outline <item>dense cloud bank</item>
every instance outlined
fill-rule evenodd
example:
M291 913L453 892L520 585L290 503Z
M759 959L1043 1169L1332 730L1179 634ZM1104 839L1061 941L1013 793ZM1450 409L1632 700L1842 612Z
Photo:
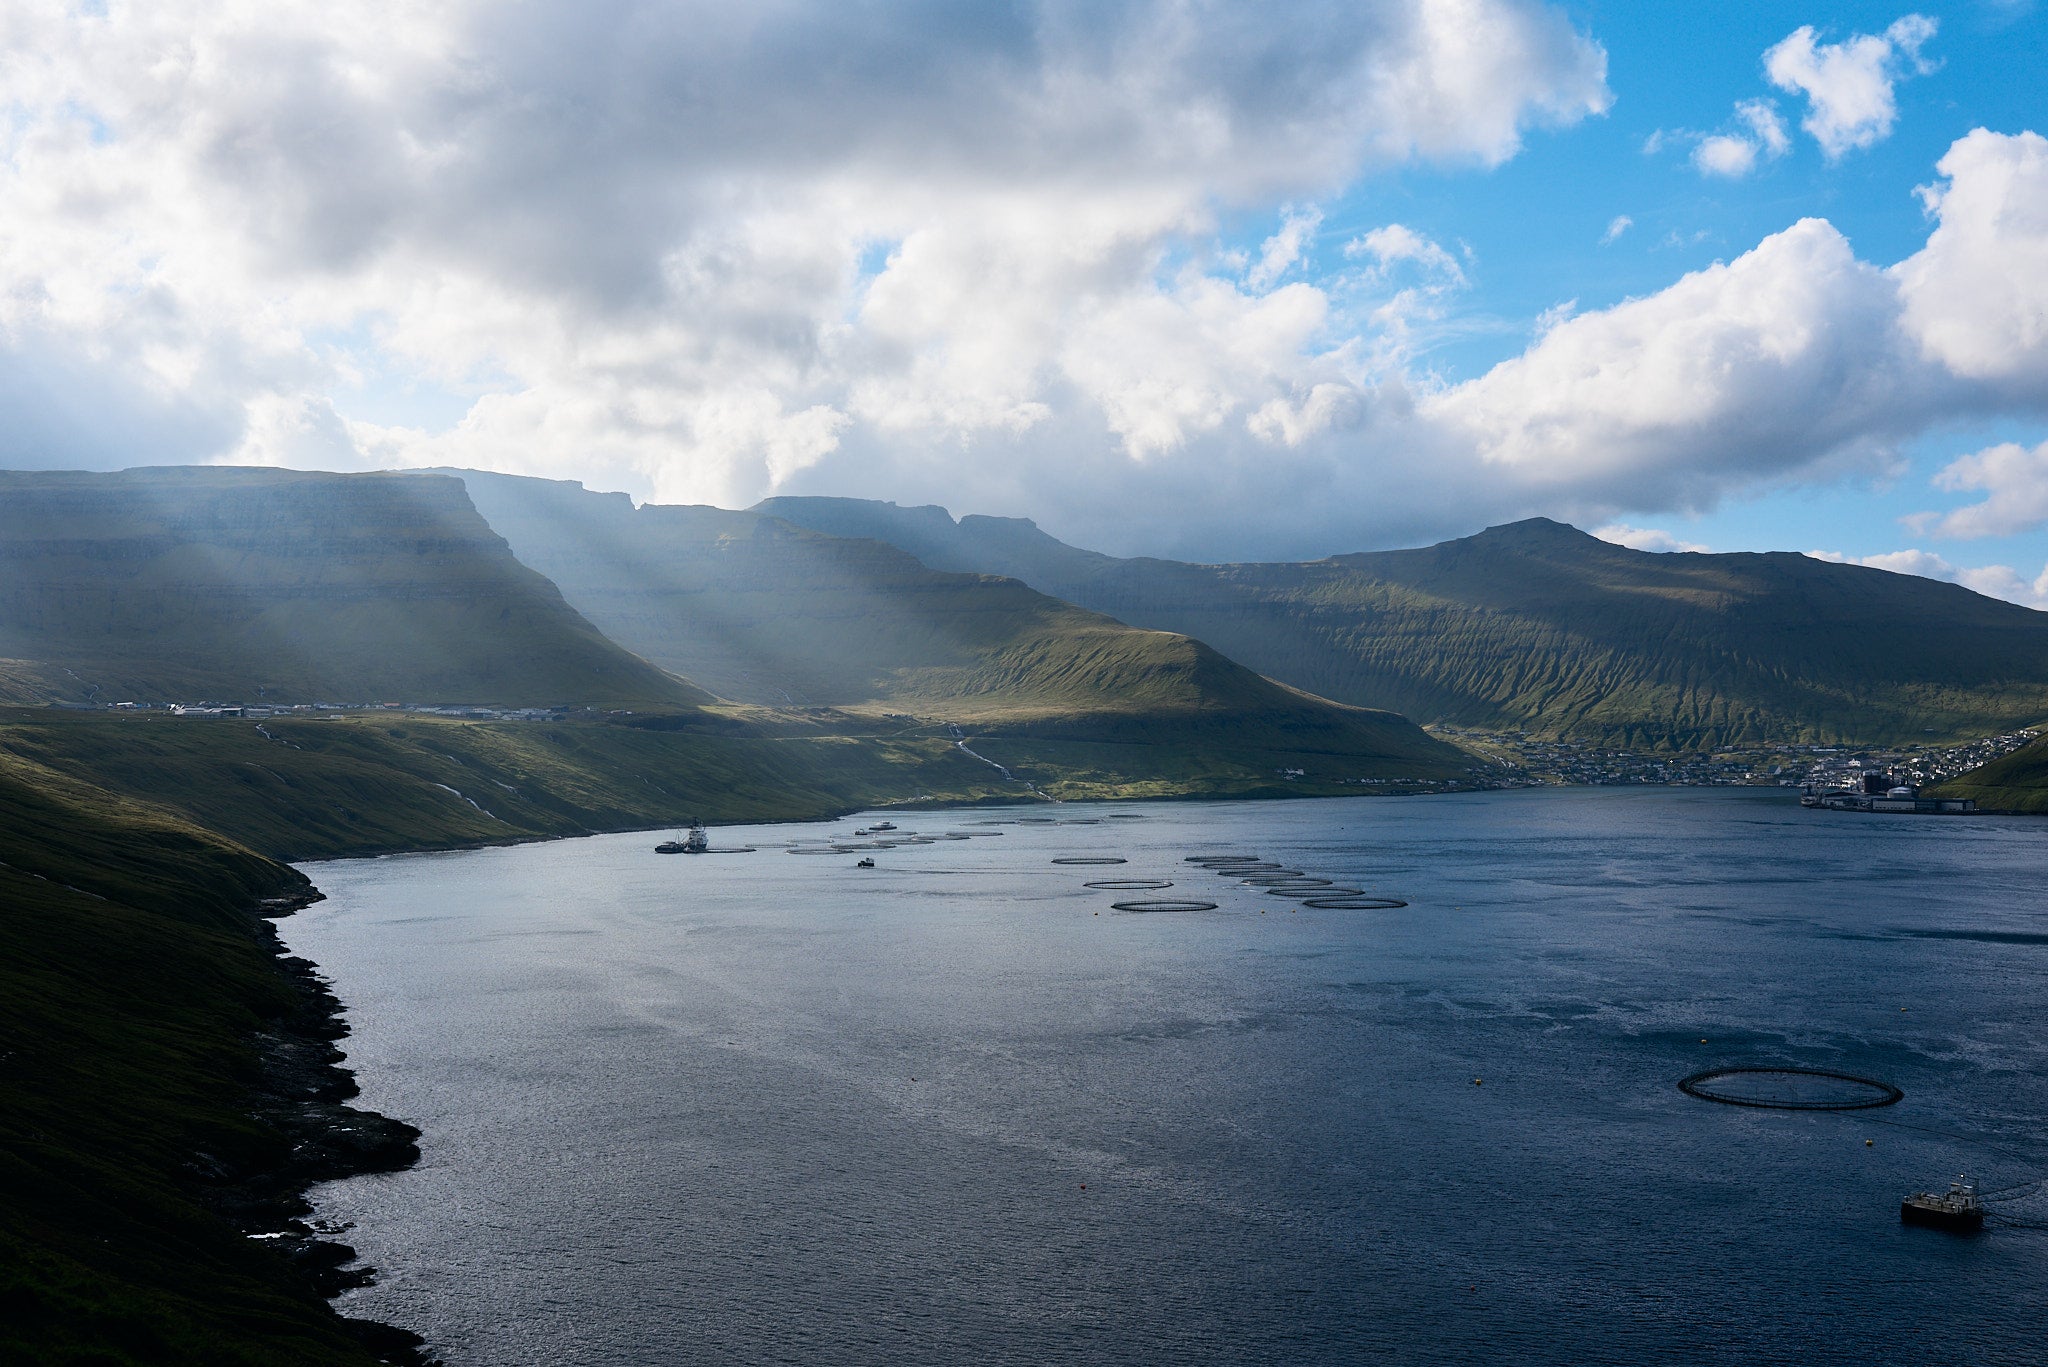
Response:
M1070 538L1111 549L1231 556L1320 554L1539 512L1586 521L1709 505L1727 491L1887 464L1901 441L1939 421L2041 407L2048 398L2048 147L2034 134L1971 133L1940 162L1927 247L1893 267L1861 261L1828 222L1810 218L1656 294L1555 323L1524 354L1467 383L1445 387L1415 372L1407 339L1467 285L1456 253L1396 223L1350 242L1342 271L1303 278L1318 201L1403 162L1497 165L1534 130L1566 126L1606 110L1605 53L1555 8L1528 0L1401 0L1259 7L1204 0L990 4L473 3L433 7L347 1L289 13L259 4L11 5L0 17L0 59L14 114L0 129L0 400L9 410L0 464L101 466L220 459L349 468L433 462L568 476L665 500L743 504L773 492L857 493L1035 516ZM1776 67L1845 149L1889 114L1852 109L1811 45ZM2004 485L2041 466L1987 456L1953 477L2004 507L2028 506ZM1242 257L1216 245L1224 215L1269 213L1272 237ZM394 418L419 386L460 399L447 422Z

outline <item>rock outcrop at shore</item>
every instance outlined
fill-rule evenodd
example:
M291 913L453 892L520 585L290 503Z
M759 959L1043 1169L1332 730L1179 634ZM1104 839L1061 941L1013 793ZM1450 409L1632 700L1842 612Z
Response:
M376 1269L357 1265L357 1250L333 1236L341 1232L309 1221L312 1208L305 1195L313 1185L359 1175L402 1170L420 1161L419 1129L400 1120L344 1104L360 1093L352 1071L343 1066L346 1055L336 1042L350 1033L342 1005L312 961L286 954L273 926L261 927L295 996L290 1009L256 1035L261 1072L252 1092L252 1116L278 1133L287 1144L280 1161L207 1174L207 1200L247 1235L270 1246L327 1298L373 1282ZM423 1340L411 1331L375 1321L343 1317L344 1325L382 1361L407 1367L434 1367ZM321 898L317 890L297 898L273 899L261 911L269 919L287 915Z

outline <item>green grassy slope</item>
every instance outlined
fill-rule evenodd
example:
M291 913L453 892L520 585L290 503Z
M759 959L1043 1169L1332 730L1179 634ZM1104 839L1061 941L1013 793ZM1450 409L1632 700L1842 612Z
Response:
M262 732L251 722L0 708L0 755L13 755L82 783L109 788L154 803L274 858L298 860L667 826L698 817L713 823L824 818L861 807L1027 799L1028 791L960 750L946 726L845 715L750 712L556 723L488 723L364 714L341 720L270 719ZM1080 739L1018 727L966 732L973 748L998 763L1023 770L1048 795L1058 797L1244 796L1358 791L1342 779L1394 776L1344 753L1322 752L1282 734L1237 738L1192 752L1151 744L1141 721L1132 735ZM1282 786L1277 769L1306 769L1303 780Z
M490 723L372 714L329 720L272 719L263 723L33 709L0 709L0 753L10 753L76 779L151 801L275 858L293 860L469 845L663 825L698 816L713 822L818 818L877 802L981 799L1001 790L993 775L934 735L877 735L846 718L838 730L810 722L740 721L687 714L626 722Z
M194 1171L279 1161L283 1139L248 1117L245 1095L256 1066L249 1036L292 1006L291 988L253 932L252 908L259 899L302 892L302 876L168 814L91 787L0 750L0 1112L0 1359L15 1364L367 1364L374 1361L308 1283L274 1254L244 1238L200 1200Z
M940 717L991 734L1201 750L1220 747L1344 754L1381 773L1422 776L1455 774L1467 761L1397 715L1342 706L1277 685L1183 634L1133 628L1003 578L935 571L894 546L800 530L778 519L703 507L634 507L621 495L591 494L572 484L464 472L474 502L521 558L548 575L579 610L625 646L728 697L756 703L824 705Z
M2018 750L1930 789L1930 796L1974 799L1982 810L1997 812L2048 813L2048 736L2041 737Z
M361 702L375 701L688 706L706 696L607 641L539 575L518 563L470 505L458 481L414 475L330 475L266 469L160 468L114 473L0 471L0 700Z
M855 501L771 500L777 514L837 533L891 537L936 565L1014 574L1044 590L1131 622L1194 634L1258 671L1328 697L1461 726L1519 728L1618 746L1707 748L1754 742L1915 742L1969 738L2013 729L2048 717L2048 615L1921 578L1787 554L1651 554L1614 546L1542 518L1422 549L1343 556L1302 564L1199 565L1105 557L1063 545L1027 524Z

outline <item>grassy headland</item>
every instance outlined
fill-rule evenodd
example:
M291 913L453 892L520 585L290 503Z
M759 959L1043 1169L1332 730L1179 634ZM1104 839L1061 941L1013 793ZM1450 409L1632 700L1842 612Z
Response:
M1948 798L1973 799L1984 811L2029 814L2048 814L2048 734L2018 750L1930 789L1930 795Z

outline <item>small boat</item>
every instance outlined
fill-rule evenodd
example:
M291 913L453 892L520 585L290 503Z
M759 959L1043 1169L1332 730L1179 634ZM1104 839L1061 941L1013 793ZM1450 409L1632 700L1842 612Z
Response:
M709 851L708 836L701 822L693 820L686 836L681 840L673 840L664 842L655 846L655 852L663 854L701 854Z
M1900 1213L1903 1222L1960 1232L1975 1232L1982 1229L1985 1217L1984 1208L1975 1183L1960 1174L1944 1193L1915 1192L1902 1199Z
M855 864L857 868L871 869L875 867L875 860L871 857L864 857Z
M886 821L873 824L869 829L871 833L882 833L896 830L897 828L893 823Z

